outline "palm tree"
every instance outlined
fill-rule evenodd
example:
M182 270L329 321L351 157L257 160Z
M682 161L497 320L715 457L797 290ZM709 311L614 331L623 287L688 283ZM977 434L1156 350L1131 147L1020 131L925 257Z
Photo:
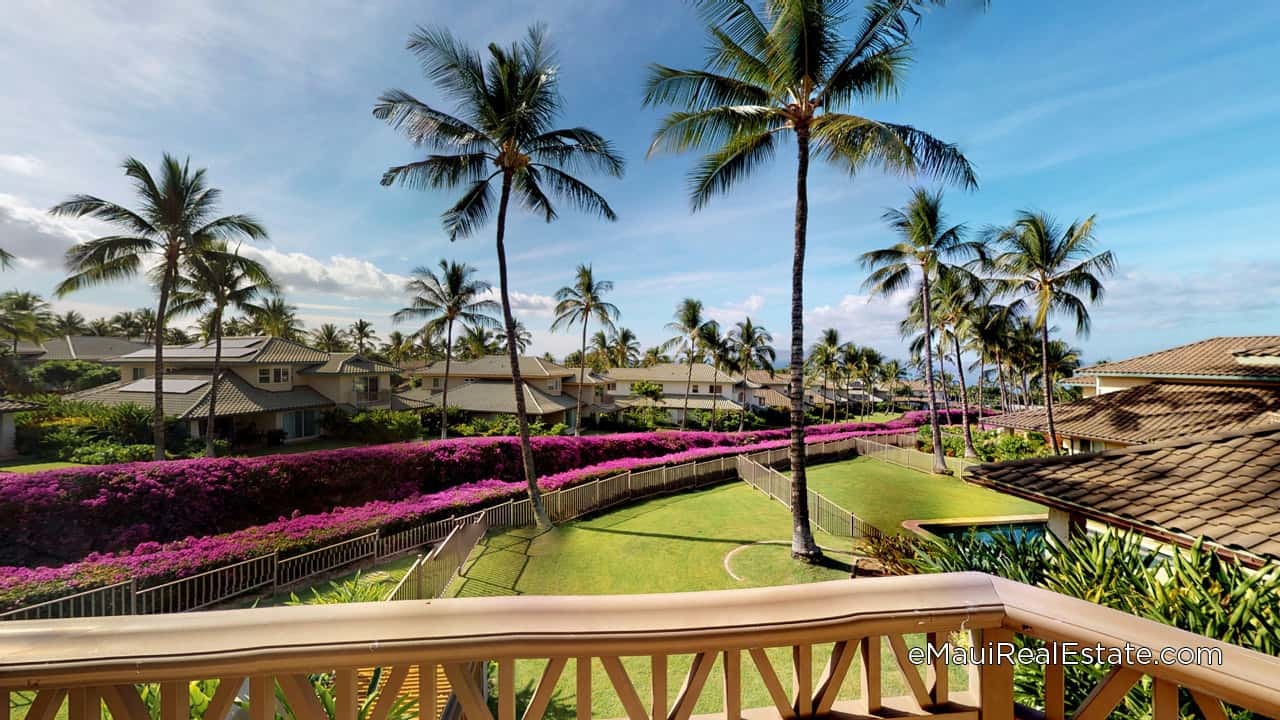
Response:
M498 338L498 350L506 352L509 340L514 338L516 347L518 354L523 355L531 345L533 340L531 331L529 331L522 321L517 319L514 326L514 332L510 335L505 335Z
M144 343L150 344L156 341L156 339L164 335L166 329L157 324L155 311L152 308L144 307L137 310L133 313ZM160 280L157 276L156 281Z
M247 307L247 313L251 320L253 333L296 341L303 336L303 323L296 317L297 307L288 303L281 295L277 294L267 298L262 304Z
M37 294L13 290L5 292L0 297L0 333L10 340L12 353L16 357L20 340L28 340L37 343L51 335L54 330L54 317L47 302Z
M341 352L348 349L347 333L332 323L325 323L309 332L311 346L320 350L331 353Z
M445 369L441 405L441 439L447 438L447 397L453 352L453 334L455 322L461 321L472 327L482 328L498 325L490 315L499 309L498 304L482 297L492 288L487 282L473 279L476 269L466 264L441 259L438 263L438 272L423 266L414 269L404 291L412 297L409 305L392 314L393 321L398 323L409 319L424 321L424 325L413 335L424 340L441 336L445 338L444 354Z
M969 405L961 342L971 332L968 323L980 301L983 291L982 284L975 276L963 269L940 265L938 277L934 281L931 289L933 305L932 316L939 343L940 363L947 354L944 347L949 344L955 353L952 357L957 371L962 407L962 422L965 457L978 457L973 444L970 422ZM920 299L916 298L911 304L910 315L903 325L921 329L924 323ZM930 333L924 333L920 338L929 337Z
M621 177L624 163L604 138L585 128L552 129L550 125L563 105L557 86L557 69L542 26L531 27L524 42L505 49L496 44L488 45L488 63L445 30L419 30L411 35L407 48L420 59L428 76L462 109L462 118L426 105L402 90L384 92L373 109L374 115L402 132L416 145L426 145L449 154L433 154L423 160L390 168L381 179L384 186L399 182L417 188L465 188L463 196L443 214L443 224L451 239L474 234L491 214L495 179L500 187L496 223L496 247L501 298L526 484L539 528L551 527L538 490L515 337L515 321L511 311L505 245L507 211L513 191L518 201L550 222L558 216L546 191L581 209L612 221L617 217L602 195L566 171L588 166Z
M653 367L660 364L670 363L672 360L670 356L666 354L665 344L662 346L655 346L647 348L644 353L640 363L642 367Z
M744 372L754 369L767 369L772 377L776 353L772 345L773 337L764 327L755 325L748 316L742 321L737 322L729 334L729 340L732 345L738 363ZM739 433L744 429L746 412L746 394L744 390L744 411L740 414Z
M880 375L882 379L888 386L890 395L890 412L897 412L896 398L901 388L908 378L906 366L897 359L888 359L880 365Z
M620 312L616 306L603 300L603 296L614 288L611 280L595 280L591 266L586 264L577 266L575 282L556 291L555 318L551 326L552 332L581 323L581 352L585 359L588 327L593 318L607 329L611 329L620 316ZM574 430L575 437L581 434L582 388L585 381L585 362L579 367L579 383L577 388Z
M592 335L589 345L590 350L585 357L588 365L598 372L603 372L609 369L611 365L611 357L610 352L611 348L609 336L604 330L598 330Z
M641 355L639 341L634 332L628 328L619 327L609 336L608 347L608 356L612 367L633 367L640 362Z
M347 329L347 336L355 343L358 354L363 355L367 346L370 346L378 342L374 326L371 322L363 319L358 319Z
M1102 279L1114 273L1115 259L1110 250L1095 254L1094 216L1071 223L1065 230L1044 212L1021 211L1009 227L989 229L988 236L1005 250L992 262L1001 280L1000 287L1005 293L1025 295L1030 307L1033 327L1039 331L1041 350L1041 371L1049 437L1056 455L1061 453L1053 416L1053 376L1050 371L1049 322L1051 315L1062 313L1074 321L1077 335L1087 336L1091 325L1088 304L1099 302L1105 293Z
M136 211L90 195L76 195L50 209L52 215L95 218L117 227L121 232L77 244L67 251L66 262L70 275L58 285L55 292L59 297L92 286L137 276L151 257L158 260L155 271L159 293L151 334L155 345L153 430L156 460L164 459L165 424L163 390L164 363L163 354L164 325L170 298L184 257L202 250L213 241L239 239L266 239L267 232L253 217L238 214L215 217L220 191L207 185L204 169L191 170L189 161L179 162L176 157L165 154L158 183L142 162L130 157L123 164L124 173L133 181L140 209Z
M882 218L900 236L900 242L890 247L865 253L860 257L863 267L872 270L864 284L872 296L889 296L916 283L925 336L923 347L926 382L930 390L928 398L931 432L934 451L934 473L949 474L943 451L936 404L932 335L934 326L932 315L934 304L931 288L943 265L952 260L981 257L984 245L964 240L965 227L961 224L945 228L945 216L941 209L942 192L931 193L922 188L916 188L909 203L902 209L887 209Z
M664 349L678 348L683 344L687 355L688 367L680 427L683 431L686 426L689 396L692 383L692 373L698 350L700 332L703 325L707 322L703 315L703 302L693 298L686 298L677 305L672 322L667 323L665 329L677 334L664 344Z
M791 319L791 448L793 528L793 556L814 563L821 557L809 525L805 466L803 368L803 280L808 214L807 179L811 155L829 159L853 172L871 165L905 173L925 172L973 188L976 175L958 149L915 128L841 112L855 105L895 97L910 59L908 16L913 13L912 0L870 3L852 42L840 33L847 20L843 3L818 3L811 0L773 0L763 4L763 15L743 0L700 3L710 28L709 70L683 70L657 65L652 68L644 102L681 106L664 120L649 151L710 148L690 177L693 208L702 208L713 194L726 192L771 156L783 135L796 138L797 155Z
M75 310L70 310L60 315L54 315L52 323L53 329L60 335L81 335L87 332L88 328L84 316Z
M11 268L16 256L0 247L0 270Z
M864 420L874 409L874 393L877 381L882 375L883 356L877 351L869 347L859 348L854 358L855 362L850 369L862 385L862 390L864 395L862 415Z
M114 330L110 322L104 318L96 318L88 323L86 331L89 335L102 337L111 336Z
M473 360L499 353L501 349L495 333L483 326L475 325L465 325L463 334L459 339L457 343L459 350L458 354L460 359Z
M821 337L810 350L809 359L812 374L821 376L822 397L823 405L820 412L820 419L825 422L826 418L826 409L829 404L832 409L832 420L835 420L835 404L828 391L829 381L831 377L835 375L837 370L841 343L838 332L834 327L823 330Z
M415 343L413 336L406 336L399 331L392 330L388 335L387 340L381 350L382 353L391 364L396 365L413 358L420 349Z
M711 386L712 394L711 429L716 431L718 392L713 392L718 382L722 367L729 361L732 353L728 337L721 332L719 323L713 319L702 324L698 331L698 343L704 352L710 359L713 370L713 378Z
M240 256L238 250L230 251L224 243L215 241L206 249L196 254L187 254L174 287L174 293L169 311L171 318L189 313L208 311L215 349L206 421L205 450L206 457L214 457L216 453L214 438L217 395L221 372L223 329L222 318L227 309L245 310L260 296L275 289L275 285L264 266L254 260Z

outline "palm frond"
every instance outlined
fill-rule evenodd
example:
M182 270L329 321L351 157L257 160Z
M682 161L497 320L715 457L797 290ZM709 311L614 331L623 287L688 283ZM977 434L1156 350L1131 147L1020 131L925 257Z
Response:
M472 235L484 223L490 213L492 202L491 178L472 183L467 192L451 207L442 214L443 225L451 240Z
M555 164L565 169L589 168L605 172L616 177L621 177L625 168L625 161L610 142L597 133L586 128L578 127L548 131L531 140L528 154L536 161Z
M693 110L704 110L723 105L767 105L770 101L770 93L764 88L735 78L695 69L678 69L655 64L650 67L649 77L646 82L644 101L644 106L668 104L689 108Z
M698 111L678 111L670 113L662 121L647 152L650 157L662 151L681 152L693 148L723 145L736 135L750 135L779 129L785 122L785 117L775 108L764 105L735 105L716 107Z
M557 168L542 164L538 164L529 168L540 171L548 188L553 193L585 212L589 212L610 221L615 221L618 217L603 196L580 180Z
M694 210L698 210L707 204L713 195L726 192L762 163L772 158L775 150L774 131L749 135L735 136L719 149L703 158L689 176L691 201Z
M829 113L818 118L813 125L813 136L817 150L828 159L844 164L852 174L868 164L877 165L889 172L912 175L923 174L970 189L977 187L977 177L971 165L957 147L909 126L876 121L861 117L838 113Z
M557 218L557 214L551 201L545 194L540 186L542 179L542 174L537 167L530 166L513 177L513 189L524 207L543 216L546 222L550 222Z
M380 183L385 186L397 183L418 190L452 188L464 183L473 183L495 176L496 172L491 170L492 155L486 152L454 155L430 155L424 160L393 167L385 171Z
M469 153L492 147L492 143L484 133L463 120L429 106L405 91L395 89L384 92L373 107L373 115L404 135L414 144L445 149L458 150Z

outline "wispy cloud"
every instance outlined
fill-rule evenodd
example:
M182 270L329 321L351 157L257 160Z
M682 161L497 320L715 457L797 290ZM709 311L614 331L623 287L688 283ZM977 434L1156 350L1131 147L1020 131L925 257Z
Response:
M30 155L0 154L0 172L8 172L16 175L31 176L35 175L42 169L42 164L38 158Z

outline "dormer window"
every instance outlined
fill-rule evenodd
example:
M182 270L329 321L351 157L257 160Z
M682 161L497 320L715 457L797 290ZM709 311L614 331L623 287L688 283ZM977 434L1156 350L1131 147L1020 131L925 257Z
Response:
M290 369L286 367L277 367L275 368L259 368L258 373L258 380L259 384L288 384L290 381Z

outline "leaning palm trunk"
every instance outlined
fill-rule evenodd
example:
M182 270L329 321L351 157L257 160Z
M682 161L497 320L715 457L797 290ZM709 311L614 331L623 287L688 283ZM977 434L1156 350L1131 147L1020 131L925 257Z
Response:
M581 340L579 382L576 394L576 402L574 432L575 438L581 435L582 393L582 387L585 381L586 353L587 332L588 322L584 316Z
M985 430L985 425L983 420L985 408L985 355L986 349L984 344L980 349L979 360L979 371L977 389L977 419L979 431Z
M688 349L689 358L688 363L687 380L684 393L682 414L680 424L680 430L685 430L688 417L688 405L692 379L692 371L694 363L694 349L692 341L690 341Z
M938 474L949 474L950 472L946 463L942 445L941 430L937 411L936 392L932 353L931 328L930 285L927 267L922 267L923 274L922 281L922 306L926 331L925 354L926 381L929 389L928 400L930 423L934 460L933 473Z
M448 406L447 402L449 383L451 371L452 337L452 332L453 322L450 318L446 325L445 368L441 402L441 417L440 415L441 428L440 439L447 439Z
M973 445L970 423L969 404L961 350L958 337L953 335L953 340L956 357L956 362L961 394L962 424L965 449L965 457L970 458L977 457L977 452Z
M159 295L153 340L155 349L153 369L154 375L153 424L154 460L165 460L166 432L163 390L164 367L163 338L165 330L165 321L171 289L177 276L178 252L176 242L171 242L165 258L166 267L159 290Z
M790 386L791 395L789 456L792 478L790 501L792 512L792 557L814 564L822 559L822 553L814 540L810 524L807 491L806 458L803 401L803 284L807 221L807 174L809 158L809 131L807 127L796 127L798 162L792 280Z
M710 430L715 431L717 430L716 419L717 421L717 407L718 393L712 392L711 427L710 425ZM713 367L713 380L718 376L719 372L717 363ZM716 385L712 382L712 389Z
M553 525L546 512L538 486L533 454L529 436L529 427L523 390L523 382L520 372L515 321L510 308L507 270L504 241L506 212L508 208L512 183L511 172L506 172L503 178L502 191L497 221L496 247L499 270L500 291L507 342L507 350L511 367L520 445L527 491L531 502L537 527L542 530L550 529Z
M223 308L219 306L215 310L213 320L213 327L215 342L215 355L211 377L209 401L209 405L207 413L205 439L205 457L216 457L216 450L214 432L216 417L216 403L220 377L222 344L223 336L221 322Z
M1042 361L1042 374L1041 379L1044 390L1045 407L1049 440L1053 447L1055 455L1061 455L1061 447L1057 438L1053 410L1053 399L1052 394L1053 382L1049 372L1048 357L1048 327L1047 322L1041 329Z

